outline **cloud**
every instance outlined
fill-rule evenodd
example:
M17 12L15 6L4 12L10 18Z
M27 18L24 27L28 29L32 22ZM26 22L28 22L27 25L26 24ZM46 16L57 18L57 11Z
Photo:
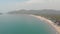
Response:
M46 2L45 0L31 0L24 2L20 3L16 3L16 8L19 9L37 9L41 6L40 5L47 3Z
M16 9L56 9L60 9L59 7L60 7L59 3L60 5L60 0L31 0L21 3L16 3Z
M0 6L1 11L2 10L9 11L22 9L60 9L60 0L27 0L29 1L20 2L22 1L16 2L8 2L7 4L1 5Z

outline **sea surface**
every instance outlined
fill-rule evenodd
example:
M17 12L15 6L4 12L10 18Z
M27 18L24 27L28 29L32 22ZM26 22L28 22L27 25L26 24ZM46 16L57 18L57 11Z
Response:
M0 34L56 34L57 33L54 28L50 26L50 25L39 19L35 17L27 15L1 15L0 18Z

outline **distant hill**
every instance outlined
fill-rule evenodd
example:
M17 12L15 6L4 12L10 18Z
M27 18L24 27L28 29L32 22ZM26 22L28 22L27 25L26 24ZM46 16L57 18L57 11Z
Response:
M8 12L7 14L41 14L52 15L52 14L56 15L60 15L60 10L56 10L46 9L44 10L20 10Z

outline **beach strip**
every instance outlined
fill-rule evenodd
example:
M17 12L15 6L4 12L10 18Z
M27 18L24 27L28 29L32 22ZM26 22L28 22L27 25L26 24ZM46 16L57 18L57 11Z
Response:
M54 27L54 28L58 33L59 34L60 34L60 27L56 25L53 24L55 23L50 20L45 18L45 17L33 15L29 15L32 16L44 21L53 27ZM56 34L57 34L57 33L56 32Z

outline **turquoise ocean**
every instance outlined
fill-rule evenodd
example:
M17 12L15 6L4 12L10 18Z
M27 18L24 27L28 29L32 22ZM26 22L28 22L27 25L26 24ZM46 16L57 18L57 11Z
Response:
M53 27L45 22L40 20L40 19L37 18L32 16L26 15L1 15L0 18L0 34L56 34L57 33Z

